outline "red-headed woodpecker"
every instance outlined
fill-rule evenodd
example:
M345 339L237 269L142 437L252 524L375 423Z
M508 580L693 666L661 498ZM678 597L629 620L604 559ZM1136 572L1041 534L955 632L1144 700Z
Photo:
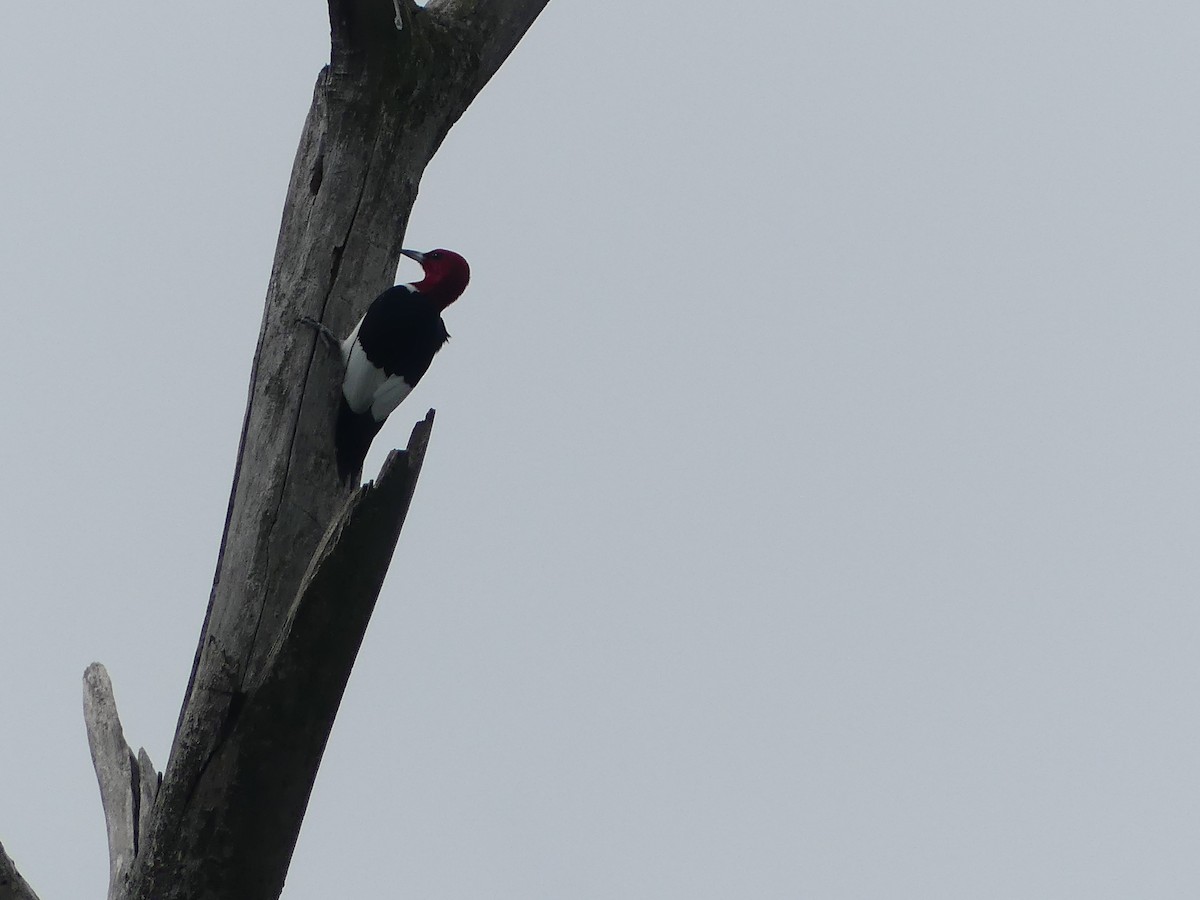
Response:
M449 250L439 249L424 253L401 249L401 253L419 262L425 272L422 281L391 287L374 300L348 337L339 343L345 369L335 439L339 477L344 481L359 474L371 442L385 420L418 383L449 336L440 314L464 292L469 280L469 267L463 256Z

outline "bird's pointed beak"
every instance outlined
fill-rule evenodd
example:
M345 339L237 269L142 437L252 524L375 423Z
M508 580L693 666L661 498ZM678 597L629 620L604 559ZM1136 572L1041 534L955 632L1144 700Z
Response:
M422 264L424 263L425 258L425 254L418 251L407 249L401 249L400 254L408 257Z

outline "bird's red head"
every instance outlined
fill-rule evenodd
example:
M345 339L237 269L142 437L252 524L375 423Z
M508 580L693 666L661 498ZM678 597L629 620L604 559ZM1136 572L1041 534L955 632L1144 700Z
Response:
M400 250L402 254L415 260L422 265L425 277L414 285L419 292L438 301L443 309L462 295L468 284L470 276L470 270L467 261L458 253L444 249L438 249L422 253L411 250Z

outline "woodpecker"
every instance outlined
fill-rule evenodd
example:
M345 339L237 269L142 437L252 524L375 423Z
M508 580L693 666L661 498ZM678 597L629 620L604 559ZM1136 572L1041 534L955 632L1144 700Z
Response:
M471 271L463 256L441 248L425 253L406 249L399 252L421 264L425 277L415 283L392 286L375 299L346 339L340 342L323 326L318 326L327 339L338 344L345 370L335 436L338 473L343 482L359 474L371 442L385 420L418 383L449 336L441 315L466 289Z

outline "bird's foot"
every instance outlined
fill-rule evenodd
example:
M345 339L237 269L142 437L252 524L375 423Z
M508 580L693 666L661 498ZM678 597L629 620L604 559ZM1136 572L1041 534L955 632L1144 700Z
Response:
M320 336L334 349L340 351L341 343L337 337L327 326L315 319L309 316L300 316L297 320L298 323L303 324L316 329Z

